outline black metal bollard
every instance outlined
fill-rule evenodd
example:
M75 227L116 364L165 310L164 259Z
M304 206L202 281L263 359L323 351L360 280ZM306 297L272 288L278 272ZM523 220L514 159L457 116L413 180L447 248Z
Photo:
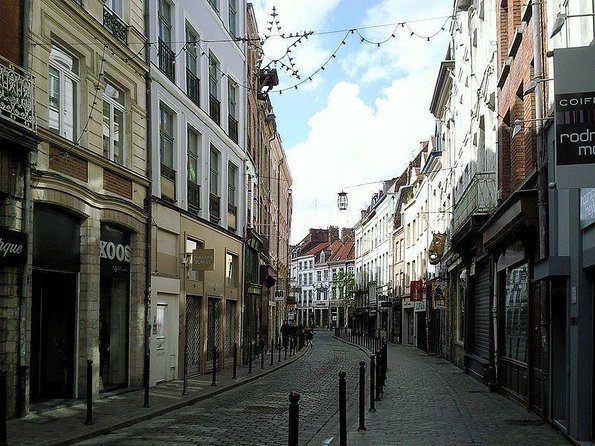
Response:
M93 362L90 358L87 362L87 384L86 388L87 392L86 399L87 406L86 413L86 418L85 425L93 425L92 404L92 397L93 385L92 381L93 375L92 366Z
M299 407L298 403L300 399L300 394L296 392L291 392L289 395L289 418L288 441L288 446L298 446L299 428Z
M216 386L216 381L217 361L217 347L215 346L213 346L213 359L212 382L211 386Z
M270 354L270 365L272 366L274 362L274 341L275 340L271 339Z
M377 357L376 372L376 399L377 401L381 401L382 386L381 379L382 358L380 352L378 352L376 356Z
M386 386L387 372L388 368L387 353L387 343L386 339L384 339L383 352L383 381Z
M236 370L237 372L237 343L234 343L233 346L233 374L232 379L237 379Z
M360 364L359 375L359 422L358 431L366 431L365 422L365 361L360 361L359 366Z
M346 373L342 370L339 374L339 401L340 423L340 446L347 446L346 410L346 379L345 381Z
M284 346L284 358L286 361L287 357L287 350L288 350L287 346Z
M187 340L185 341L184 354L184 363L183 388L182 395L187 395L188 393L187 386L188 388L188 351Z
M281 339L279 336L277 340L278 354L278 362L281 362Z
M252 342L251 340L249 344L248 357L248 364L249 368L248 373L251 374L252 372Z
M0 370L0 445L5 446L7 445L7 384L7 374L6 370Z
M372 412L376 412L375 405L375 359L374 355L371 355L370 358L370 406L369 411Z

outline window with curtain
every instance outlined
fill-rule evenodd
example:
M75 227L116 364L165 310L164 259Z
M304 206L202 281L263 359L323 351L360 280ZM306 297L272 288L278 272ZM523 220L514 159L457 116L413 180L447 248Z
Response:
M80 80L79 75L79 61L67 52L56 46L52 46L50 50L48 87L49 91L49 103L48 124L49 130L71 141L76 141L77 137L77 126L78 88Z
M121 165L124 165L124 118L125 114L124 101L124 93L109 82L106 82L103 95L103 156Z

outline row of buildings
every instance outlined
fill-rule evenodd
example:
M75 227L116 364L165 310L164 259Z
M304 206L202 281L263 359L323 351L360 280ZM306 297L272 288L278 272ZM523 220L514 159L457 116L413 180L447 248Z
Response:
M24 416L35 401L85 397L87 359L93 361L93 393L151 385L212 369L215 353L221 366L229 363L235 342L241 347L257 340L267 342L277 331L281 303L273 298L288 282L288 243L292 209L291 176L267 91L278 82L275 71L261 68L262 52L253 8L243 0L3 0L0 7L0 368L7 371L8 416Z
M354 329L371 332L450 360L492 390L500 392L550 422L575 442L592 442L595 437L594 376L595 204L595 137L595 9L592 1L454 0L449 46L440 66L429 108L436 119L435 133L420 145L417 155L400 175L383 183L355 226L355 284L351 315Z

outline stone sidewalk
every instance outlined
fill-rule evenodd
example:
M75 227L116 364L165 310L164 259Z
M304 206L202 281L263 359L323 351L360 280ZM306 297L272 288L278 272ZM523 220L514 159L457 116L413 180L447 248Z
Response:
M430 356L418 349L388 343L388 368L386 385L381 401L375 401L376 412L369 412L369 377L366 369L366 380L365 431L358 432L358 401L348 401L347 444L360 446L397 445L401 446L436 445L527 445L567 446L572 444L566 437L535 415L514 402L496 393L489 392L486 387L446 360ZM329 429L321 433L311 445L339 445L338 419L329 424Z
M253 362L252 373L248 373L249 369L248 365L237 368L236 379L232 379L233 371L231 367L217 372L216 386L212 386L212 374L189 377L187 395L182 395L183 382L179 380L160 384L150 389L150 408L143 408L144 394L142 388L108 396L100 396L93 401L93 425L85 425L86 415L86 403L79 401L30 414L23 418L8 420L8 446L29 445L41 446L50 445L65 445L72 444L110 432L166 413L216 395L269 374L298 360L309 352L308 347L286 358L282 350L280 363L277 350L273 358L273 365L270 365L270 354L266 355L262 370L260 360Z

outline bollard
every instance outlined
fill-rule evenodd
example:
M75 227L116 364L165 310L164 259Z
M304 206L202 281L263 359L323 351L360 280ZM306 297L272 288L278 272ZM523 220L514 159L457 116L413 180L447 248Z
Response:
M387 353L387 343L386 339L384 339L383 352L383 364L384 362L383 369L383 379L384 385L386 385L387 373L388 368Z
M6 370L0 370L0 445L4 446L8 444L7 441L7 401L6 403L7 395L7 374Z
M188 351L187 340L185 341L184 354L184 363L183 386L182 395L187 395L188 393L187 386L188 388Z
M264 359L265 355L264 346L264 341L262 341L260 342L261 350L261 369L264 369Z
M285 346L284 349L284 358L286 361L287 357L287 346Z
M216 380L217 360L217 347L215 346L213 346L213 368L212 372L213 376L212 378L212 382L211 386L216 386Z
M346 411L346 379L345 381L346 373L342 370L339 374L339 401L340 423L340 446L347 446Z
M300 394L296 392L291 392L289 395L289 418L288 441L288 446L298 446L299 422L299 407L298 403L300 399Z
M248 357L248 364L249 368L248 373L251 374L252 372L252 342L251 340L249 344Z
M236 373L237 367L237 343L234 343L233 346L233 374L232 379L237 379Z
M281 339L279 336L277 340L278 354L278 362L281 362Z
M274 362L274 341L275 340L271 339L270 354L271 354L270 361L270 365L272 366Z
M93 425L92 408L92 392L93 388L92 383L92 366L93 362L90 358L87 362L87 391L86 400L87 404L86 417L85 425Z
M370 358L370 406L369 411L372 412L376 412L375 405L375 359L374 355L371 355Z
M365 361L360 361L359 366L360 364L359 375L359 422L358 431L366 431L365 422Z
M382 386L381 381L381 367L382 361L381 354L379 351L376 356L377 360L376 368L375 373L376 371L376 401L381 401Z

